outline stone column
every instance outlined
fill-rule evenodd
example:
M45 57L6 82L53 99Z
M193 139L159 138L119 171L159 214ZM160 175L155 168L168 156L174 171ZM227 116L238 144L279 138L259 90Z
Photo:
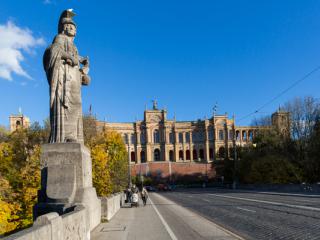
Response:
M174 140L175 144L174 144L175 146L175 161L178 162L179 160L179 149L180 151L179 147L178 134L175 130L174 135L175 142Z
M149 127L147 127L146 130L146 153L145 151L146 157L146 162L154 161L153 160L152 151L151 147L152 143L152 136L151 131Z
M209 148L209 143L208 128L208 123L205 123L205 154L206 162L209 162L210 161Z
M137 163L141 164L139 163L141 163L141 158L140 154L141 148L141 144L140 140L141 134L140 130L137 129L136 132L136 155Z

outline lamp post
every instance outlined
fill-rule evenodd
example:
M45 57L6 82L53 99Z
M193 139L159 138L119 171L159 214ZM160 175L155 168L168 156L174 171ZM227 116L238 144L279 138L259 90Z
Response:
M127 134L127 138L128 154L128 186L131 187L131 170L130 155L130 151L129 138L129 134Z
M233 114L233 139L234 155L234 165L233 182L233 189L236 189L237 185L237 158L236 139L237 141L236 137L235 122L235 117Z

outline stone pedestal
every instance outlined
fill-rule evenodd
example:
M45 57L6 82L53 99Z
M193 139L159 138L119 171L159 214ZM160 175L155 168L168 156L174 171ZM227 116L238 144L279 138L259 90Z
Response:
M89 150L82 143L54 143L52 144L46 144L42 145L41 162L41 190L39 190L38 201L34 208L34 218L50 212L56 212L60 215L73 211L77 205L83 205L86 209L90 231L100 223L101 215L101 203L97 196L95 188L92 187L92 163Z

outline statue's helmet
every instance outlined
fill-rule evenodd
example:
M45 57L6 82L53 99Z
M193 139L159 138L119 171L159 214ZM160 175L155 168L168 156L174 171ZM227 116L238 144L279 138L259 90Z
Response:
M76 25L72 18L73 17L76 15L73 11L72 9L66 9L68 10L64 10L60 16L58 27L58 31L60 34L63 30L64 23L65 24L73 24L75 27Z

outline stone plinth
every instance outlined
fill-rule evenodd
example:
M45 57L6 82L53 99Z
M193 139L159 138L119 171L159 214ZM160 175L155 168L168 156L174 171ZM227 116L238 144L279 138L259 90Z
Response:
M46 144L42 145L41 162L41 189L38 195L38 204L35 205L34 210L34 218L50 212L56 212L61 215L73 211L76 205L81 204L85 206L90 230L91 230L100 223L101 213L101 203L97 196L95 188L92 187L92 163L89 150L82 143L55 143L51 144Z

